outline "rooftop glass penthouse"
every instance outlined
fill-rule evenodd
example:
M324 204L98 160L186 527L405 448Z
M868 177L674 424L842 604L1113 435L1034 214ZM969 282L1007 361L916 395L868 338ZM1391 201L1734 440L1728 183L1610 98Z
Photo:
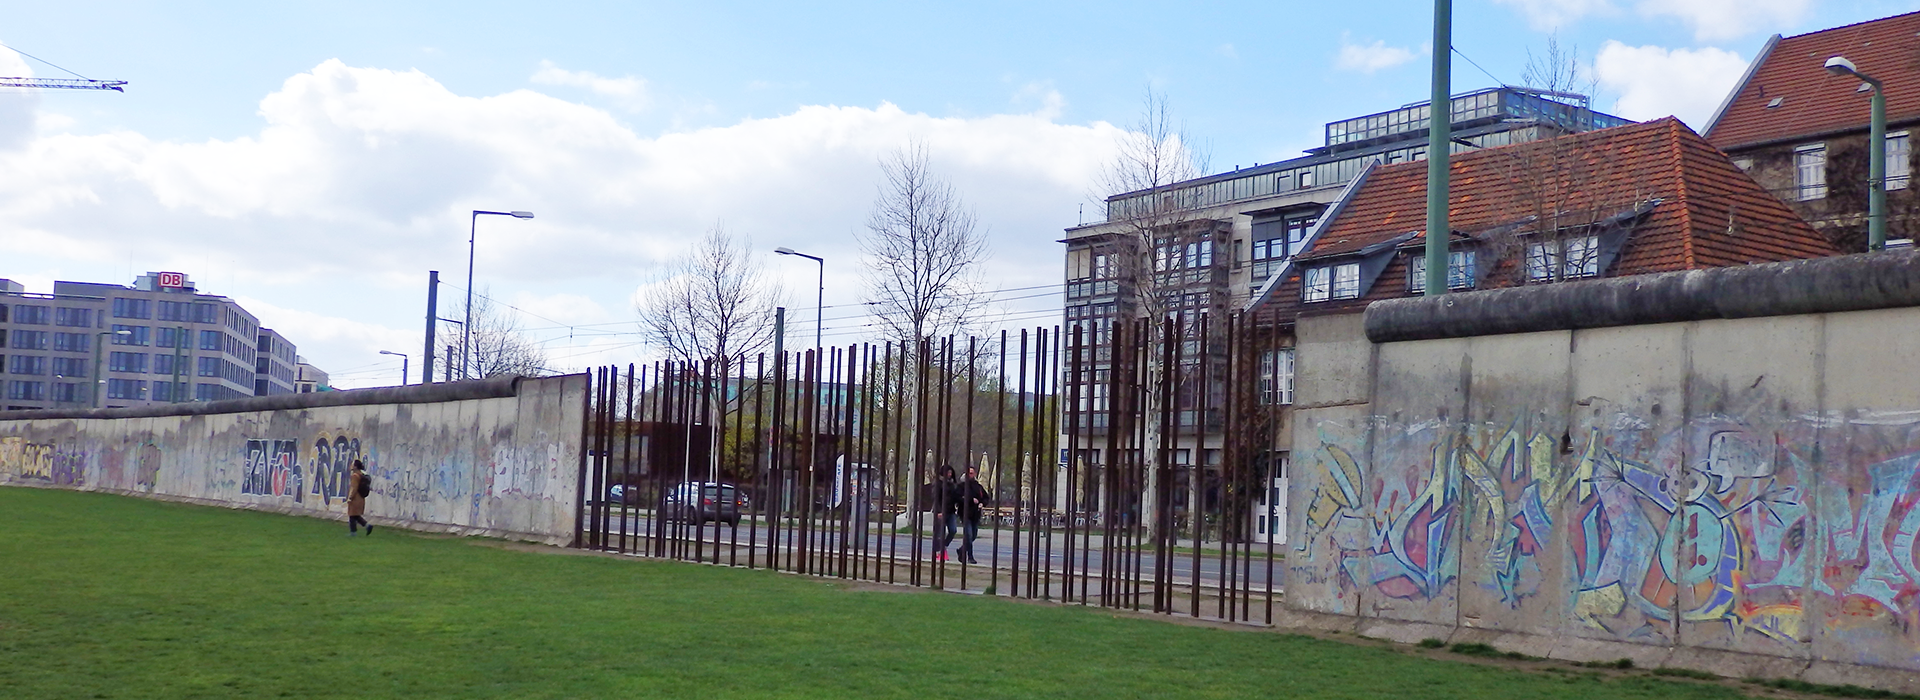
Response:
M1421 102L1384 112L1326 124L1324 146L1310 150L1307 156L1182 182L1156 193L1137 191L1107 198L1107 221L1121 220L1142 214L1154 196L1169 198L1173 209L1195 209L1287 192L1342 184L1352 179L1369 159L1388 164L1425 159L1430 114L1428 103ZM1453 96L1451 121L1456 140L1451 151L1498 146L1558 135L1539 133L1542 127L1566 134L1629 124L1628 120L1590 110L1586 96L1503 86Z

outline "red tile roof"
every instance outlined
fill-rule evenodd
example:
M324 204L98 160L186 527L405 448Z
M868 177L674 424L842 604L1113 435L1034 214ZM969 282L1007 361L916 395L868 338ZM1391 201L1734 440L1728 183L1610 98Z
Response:
M1457 240L1509 225L1530 232L1533 220L1546 217L1563 225L1582 225L1658 200L1632 230L1615 261L1602 275L1616 276L1828 256L1836 253L1828 241L1697 134L1672 117L1543 141L1455 154L1451 161L1449 218ZM1317 260L1345 256L1420 229L1425 225L1426 162L1413 162L1377 167L1298 265L1310 268ZM1405 260L1394 259L1361 299L1302 304L1298 272L1277 289L1265 307L1285 318L1296 313L1361 306L1373 300L1408 295ZM1511 286L1519 281L1519 251L1511 251L1503 260L1481 260L1493 265L1482 287ZM1405 246L1423 245L1424 235L1415 235Z
M1920 12L1916 12L1777 40L1759 61L1706 132L1707 140L1724 150L1854 129L1868 128L1870 92L1857 91L1862 82L1853 76L1832 75L1822 67L1827 59L1838 54L1849 59L1864 73L1885 81L1889 122L1920 118ZM1766 106L1777 98L1781 101L1777 107Z

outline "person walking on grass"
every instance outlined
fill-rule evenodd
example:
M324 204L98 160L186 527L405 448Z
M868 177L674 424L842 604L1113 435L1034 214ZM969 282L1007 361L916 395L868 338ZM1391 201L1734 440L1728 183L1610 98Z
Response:
M354 536L358 526L366 527L366 534L370 536L374 529L364 516L366 500L371 491L370 475L366 473L364 463L358 459L352 461L348 491L347 512L349 519L349 536Z
M978 534L984 508L991 503L991 495L978 480L978 467L968 465L964 480L957 485L956 499L964 532L964 540L959 552L962 563L977 564L973 546Z

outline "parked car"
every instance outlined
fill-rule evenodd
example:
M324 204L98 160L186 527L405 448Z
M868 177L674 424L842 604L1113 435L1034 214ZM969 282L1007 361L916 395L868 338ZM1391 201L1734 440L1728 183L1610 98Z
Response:
M685 482L674 487L663 495L660 511L662 516L670 520L681 520L696 524L714 521L737 525L743 512L749 509L749 500L746 494L731 484L716 482Z

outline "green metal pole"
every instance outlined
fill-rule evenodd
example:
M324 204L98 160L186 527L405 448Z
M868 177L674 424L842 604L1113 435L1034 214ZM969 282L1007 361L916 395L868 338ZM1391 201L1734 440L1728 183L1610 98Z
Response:
M1428 168L1426 245L1425 252L1425 295L1439 295L1447 292L1449 225L1448 217L1450 148L1450 105L1451 0L1435 0L1432 51L1433 56L1429 138L1427 153Z
M1886 111L1883 85L1877 81L1872 81L1870 143L1869 205L1868 224L1869 250L1875 252L1884 250L1886 241Z
M785 307L776 307L774 347L773 353L776 358L783 358L786 315L786 311Z
M104 351L104 339L105 333L96 333L96 346L94 356L93 374L90 378L90 384L92 388L91 402L93 408L101 408L101 403L100 397L102 379L101 374L101 357Z

